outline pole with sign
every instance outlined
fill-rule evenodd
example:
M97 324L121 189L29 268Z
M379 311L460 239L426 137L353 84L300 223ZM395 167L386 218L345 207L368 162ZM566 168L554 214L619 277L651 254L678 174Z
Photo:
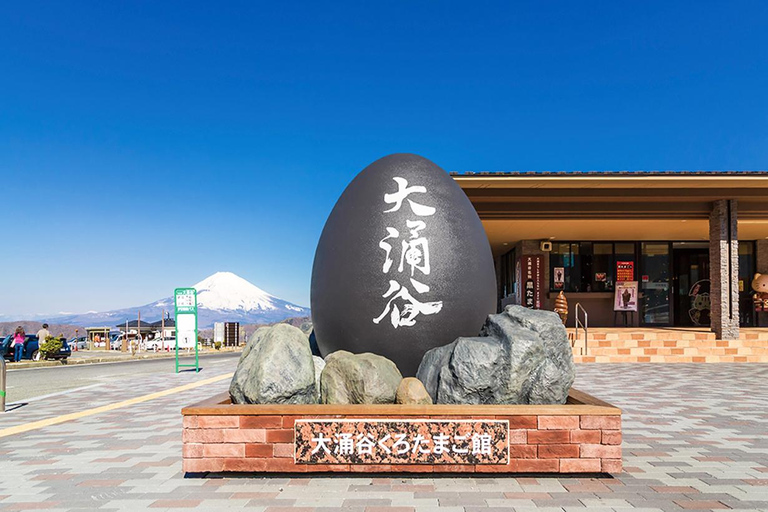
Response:
M183 367L194 367L197 373L199 370L199 359L197 337L197 309L196 290L193 288L178 288L174 290L175 306L176 338L176 345L175 349L176 357L176 373ZM179 359L179 348L180 342L187 348L194 346L195 352L195 364L180 364Z

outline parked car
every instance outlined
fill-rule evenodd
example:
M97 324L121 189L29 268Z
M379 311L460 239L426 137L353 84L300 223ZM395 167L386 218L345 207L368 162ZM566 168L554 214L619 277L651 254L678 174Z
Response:
M26 334L22 352L22 359L37 361L42 360L42 354L39 350L39 340L36 335ZM0 341L0 353L7 360L12 361L14 356L14 349L12 345L12 335L8 335ZM71 350L66 340L62 345L59 353L48 359L57 359L66 360L71 354Z
M74 337L67 341L67 343L72 350L76 349L79 350L84 350L88 348L88 339L85 335L77 338Z
M124 336L122 333L118 334L112 333L114 334L110 334L110 350L121 350Z
M165 350L165 348L175 349L176 343L176 337L169 337L163 338L159 337L147 341L145 345L146 350Z

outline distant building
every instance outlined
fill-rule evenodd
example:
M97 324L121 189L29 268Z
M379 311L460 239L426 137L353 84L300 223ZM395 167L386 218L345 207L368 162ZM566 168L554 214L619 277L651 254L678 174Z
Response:
M225 335L225 331L224 322L215 322L214 325L213 339L214 343L224 343Z
M160 333L159 335L163 338L172 338L176 336L176 331L175 320L170 318L165 318L164 323L162 319L151 323L151 325L154 331Z
M239 322L226 322L224 325L224 346L239 346L239 340L240 326Z

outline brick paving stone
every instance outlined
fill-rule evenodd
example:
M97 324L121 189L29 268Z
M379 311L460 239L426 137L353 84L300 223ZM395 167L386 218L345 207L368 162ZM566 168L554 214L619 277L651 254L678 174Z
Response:
M201 501L197 500L184 500L164 499L162 500L158 500L150 504L150 508L194 508L200 505Z
M342 504L342 507L370 507L374 506L381 507L390 507L392 499L345 499Z
M722 509L726 509L731 508L726 505L718 501L709 501L694 500L690 501L686 501L676 502L680 507L686 510L705 510Z
M372 512L460 512L502 510L659 510L663 511L728 508L743 510L768 510L768 411L763 404L768 403L768 364L663 365L579 364L576 387L623 408L624 472L611 478L561 477L549 475L524 476L388 475L279 476L211 474L208 478L185 478L181 471L181 407L201 399L199 388L107 413L0 439L0 475L15 474L17 479L0 478L0 511L45 508L56 510L143 510L170 503L195 505L194 510L248 509L257 511ZM123 400L126 384L117 378L104 383L84 407L82 397L64 395L36 402L0 416L0 429ZM233 370L234 362L197 374L189 373L142 377L141 394L163 390ZM207 386L203 396L227 390L227 381Z

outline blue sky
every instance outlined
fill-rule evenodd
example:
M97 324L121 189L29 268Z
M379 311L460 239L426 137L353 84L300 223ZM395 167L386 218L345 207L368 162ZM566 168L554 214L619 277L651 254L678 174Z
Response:
M314 250L327 214L349 181L370 162L392 152L415 152L449 170L765 169L768 156L768 5L763 2L525 2L336 2L330 3L225 2L147 2L19 2L4 6L0 21L0 186L6 200L0 219L6 249L0 256L0 315L104 310L147 303L220 270L233 271L281 298L307 306Z

